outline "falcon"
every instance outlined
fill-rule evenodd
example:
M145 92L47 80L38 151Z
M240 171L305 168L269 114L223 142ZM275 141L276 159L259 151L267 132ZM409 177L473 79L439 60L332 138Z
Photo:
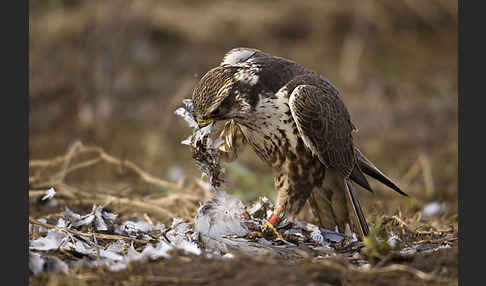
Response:
M357 130L338 91L327 78L291 60L275 56L256 49L246 48L236 48L229 51L224 57L220 65L208 71L195 86L192 97L194 108L194 116L201 128L215 121L226 121L221 135L227 142L219 149L228 162L236 159L238 151L243 144L249 144L260 158L272 168L277 196L274 213L267 219L265 229L272 231L281 239L276 227L285 218L292 219L304 206L308 200L313 213L322 228L337 230L342 233L354 232L361 239L369 234L369 228L354 187L354 183L373 193L365 174L377 180L400 194L407 196L397 185L370 162L353 143L352 133Z

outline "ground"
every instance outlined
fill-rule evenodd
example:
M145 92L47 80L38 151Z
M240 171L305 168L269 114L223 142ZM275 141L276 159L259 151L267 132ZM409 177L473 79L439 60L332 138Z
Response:
M383 220L382 238L391 229L410 243L433 239L451 247L431 252L426 251L408 256L378 255L371 269L358 268L347 258L338 256L331 259L309 258L297 261L283 261L275 258L239 256L229 260L223 260L177 254L175 258L134 265L122 272L93 269L68 274L44 274L29 277L31 285L84 285L217 284L325 285L457 285L457 3L453 1L406 1L393 4L387 1L334 3L321 1L218 1L207 2L189 1L46 1L30 0L29 69L30 78L29 126L30 172L29 215L34 218L60 216L66 205L79 212L89 211L93 203L102 204L126 217L145 212L152 219L168 223L173 215L192 221L201 202L210 196L199 181L200 174L187 147L180 144L192 131L173 112L184 98L188 98L197 80L208 70L219 63L226 51L239 46L252 47L294 60L327 76L339 90L359 131L353 135L357 145L373 162L395 180L411 197L405 198L374 183L375 194L359 191L370 225ZM238 161L227 166L228 175L224 190L237 195L247 204L262 195L275 199L271 171L247 148ZM56 206L40 202L40 194L52 186L56 188ZM423 215L425 205L435 202L445 207L441 211L429 217ZM78 140L86 149L75 149ZM312 221L307 213L301 216Z

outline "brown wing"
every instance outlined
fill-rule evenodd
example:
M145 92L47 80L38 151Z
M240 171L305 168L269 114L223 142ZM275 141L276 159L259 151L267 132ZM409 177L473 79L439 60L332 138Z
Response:
M300 81L291 94L289 102L290 110L305 144L319 159L326 167L337 168L346 178L350 175L355 165L356 161L351 133L355 129L350 120L349 114L343 102L334 88L328 84L320 84L314 79L310 78L307 82L302 80Z

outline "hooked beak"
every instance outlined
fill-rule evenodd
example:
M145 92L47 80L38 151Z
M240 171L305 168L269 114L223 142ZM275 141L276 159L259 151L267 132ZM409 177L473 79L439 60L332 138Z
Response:
M213 122L214 122L214 119L208 119L204 120L204 119L197 118L197 122L200 127L203 127L208 125Z

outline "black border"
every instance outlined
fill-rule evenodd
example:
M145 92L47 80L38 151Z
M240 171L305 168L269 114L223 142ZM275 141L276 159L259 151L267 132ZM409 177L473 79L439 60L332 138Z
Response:
M28 52L29 30L29 20L28 1L7 1L2 10L0 29L2 37L2 43L0 47L1 68L3 72L1 78L1 98L3 102L0 118L0 127L2 131L2 165L5 167L3 171L1 189L2 193L0 218L2 219L2 257L5 264L2 268L2 280L4 284L15 285L28 285L29 281L28 256L28 217L29 213L28 196L28 181L29 147L28 140L29 86Z
M458 188L459 210L459 255L458 259L459 269L459 285L480 285L484 284L482 275L484 271L484 263L481 259L484 242L484 237L482 233L485 224L484 220L485 200L479 197L484 194L484 152L486 141L483 137L485 118L484 105L481 101L484 96L484 71L486 66L485 57L486 46L483 41L484 35L484 10L480 5L482 1L467 1L467 5L464 5L465 0L459 0L458 7L458 110L458 173L459 184ZM464 231L467 227L470 233L466 242ZM468 255L465 250L466 245L470 251ZM474 259L474 253L479 259ZM467 7L467 15L465 11Z
M462 150L463 142L463 135L464 131L463 126L463 110L464 112L463 103L463 77L464 73L463 68L463 38L464 34L463 27L463 12L464 14L463 5L463 0L458 0L458 29L457 33L458 41L458 111L458 183L458 210L459 214L458 221L458 274L459 284L464 284L464 273L463 269L464 253L463 224L464 220L463 211L464 204L463 197L464 186L463 181L463 154Z

